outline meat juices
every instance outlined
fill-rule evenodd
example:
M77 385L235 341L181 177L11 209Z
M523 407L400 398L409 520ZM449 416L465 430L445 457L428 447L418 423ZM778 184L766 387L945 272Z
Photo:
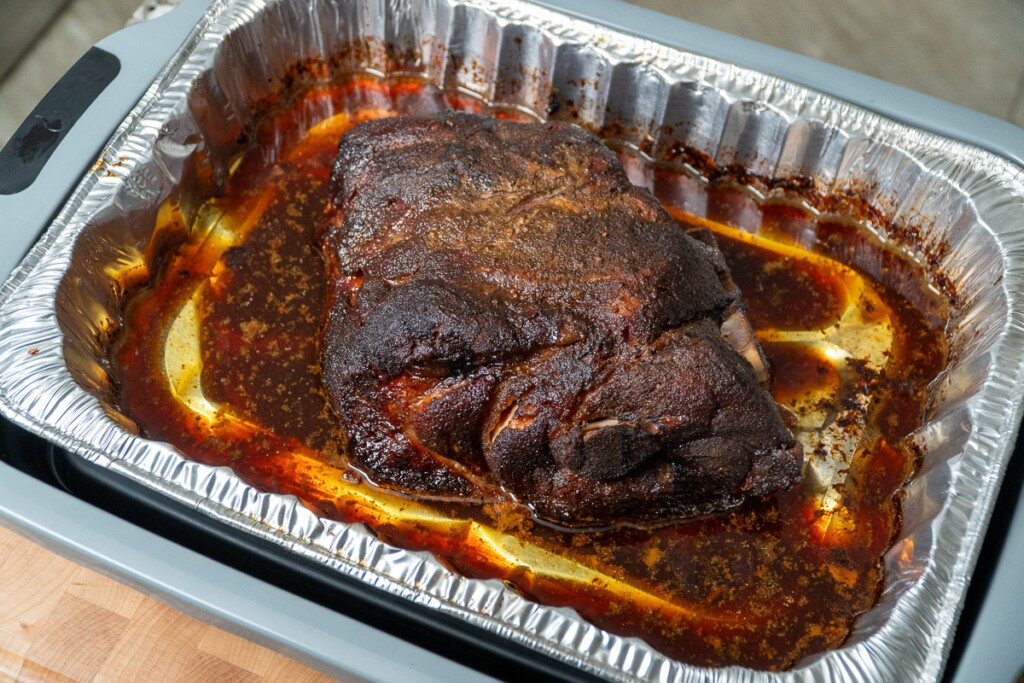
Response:
M544 520L565 527L599 527L624 523L651 524L723 510L799 481L803 454L764 385L763 359L750 331L723 259L709 232L688 235L649 193L630 184L617 157L595 137L570 123L529 124L450 112L436 115L378 119L360 124L343 136L331 177L330 204L320 235L329 286L321 354L323 379L350 442L349 457L377 484L426 497L501 500L510 494Z

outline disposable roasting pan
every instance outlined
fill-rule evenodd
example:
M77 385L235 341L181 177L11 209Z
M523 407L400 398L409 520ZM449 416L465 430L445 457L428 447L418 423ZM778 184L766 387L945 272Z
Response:
M0 290L0 405L9 420L64 450L43 449L52 465L27 464L112 507L138 505L208 535L202 546L266 548L266 574L298 574L328 588L330 606L372 621L371 613L400 615L429 632L419 643L459 658L479 667L490 654L550 676L599 676L620 680L807 680L938 679L968 582L1021 417L1021 243L1024 227L1024 147L1019 130L972 112L793 55L608 1L532 3L490 0L338 3L338 11L318 2L187 2L177 10L98 45L29 119L1 155L0 221L12 239L9 261L43 228L45 232ZM195 119L197 84L220 69L219 89L204 96L241 120L252 112L235 86L282 78L289 63L368 32L390 45L415 46L408 54L393 48L384 62L357 66L415 72L543 116L553 84L566 88L565 71L596 63L606 74L589 93L578 92L583 117L627 120L619 143L656 151L666 135L724 165L738 163L765 175L810 174L825 186L856 187L899 224L914 228L914 250L952 281L960 295L947 329L953 351L949 369L931 388L929 419L914 436L927 453L921 473L905 490L905 535L886 558L888 581L878 606L859 619L849 643L777 675L738 668L704 669L671 661L642 643L598 631L571 612L530 604L501 585L453 577L429 557L388 548L362 530L318 519L294 500L254 491L229 472L186 461L170 447L134 436L104 393L96 310L114 312L120 301L101 275L109 247L146 223L142 218L178 187L185 159L201 147L216 160L230 157L229 142L206 137ZM0 481L9 492L0 503L5 521L180 603L209 603L210 589L139 551L170 552L165 543L45 488L12 469ZM218 583L212 614L331 671L354 671L364 677L391 677L401 664L379 654L389 646L417 660L421 674L455 666L391 639L347 656L333 647L346 633L325 633L336 613L310 611L326 621L300 625L296 613L306 602L224 609L240 592ZM224 78L238 64L252 66L257 75ZM460 51L479 57L451 67L447 57ZM100 245L94 252L74 246L82 235ZM228 570L203 565L214 583ZM123 233L96 231L111 222L124 224ZM106 535L113 528L127 540L114 544ZM59 99L72 85L80 88L70 100ZM489 673L510 672L492 662ZM503 610L488 610L497 595ZM345 621L349 634L362 627Z

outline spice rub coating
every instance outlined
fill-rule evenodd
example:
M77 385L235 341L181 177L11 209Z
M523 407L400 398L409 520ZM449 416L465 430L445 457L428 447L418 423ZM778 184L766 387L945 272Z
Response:
M451 112L433 115L387 118L358 124L342 138L332 173L328 212L318 234L327 269L328 293L321 349L323 379L351 445L349 457L377 484L428 497L497 500L512 495L542 519L566 527L650 524L719 511L800 481L802 453L763 383L767 374L724 261L710 233L683 229L648 192L631 184L615 154L592 135L567 123L530 124Z

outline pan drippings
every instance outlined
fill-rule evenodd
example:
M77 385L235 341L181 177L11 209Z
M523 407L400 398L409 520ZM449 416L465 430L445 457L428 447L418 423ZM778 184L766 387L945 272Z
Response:
M258 489L294 495L323 517L366 524L382 538L402 548L428 551L465 576L501 579L540 603L571 606L592 622L615 633L642 638L669 656L695 664L780 669L845 641L855 617L873 605L884 582L882 558L901 528L897 491L916 469L917 456L902 444L923 418L925 387L945 366L938 293L929 293L922 270L872 237L868 228L849 217L814 213L795 194L764 199L730 182L703 183L682 172L657 171L654 192L681 223L708 225L715 233L773 370L771 389L776 400L794 412L805 455L804 485L748 502L728 513L650 530L629 528L573 533L536 523L526 510L511 503L426 501L375 488L345 459L348 446L321 383L318 344L326 294L322 262L311 234L325 211L328 178L340 135L358 120L448 107L488 111L485 103L446 95L421 82L360 75L337 85L308 91L265 115L221 196L207 202L193 225L185 225L173 205L161 210L158 233L186 236L180 247L157 257L152 282L129 302L124 333L111 353L122 406L148 438L169 441L190 458L212 465L227 465ZM707 218L678 211L681 193L700 191Z

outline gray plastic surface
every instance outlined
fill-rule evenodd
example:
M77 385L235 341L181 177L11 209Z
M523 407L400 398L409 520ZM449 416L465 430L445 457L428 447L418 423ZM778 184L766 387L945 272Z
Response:
M118 57L121 63L120 72L78 120L47 162L33 184L23 191L10 195L0 195L0 280L5 279L49 222L70 189L99 156L102 146L159 73L209 5L211 0L185 0L179 7L164 16L126 28L100 41L96 46Z
M97 571L113 577L184 612L282 652L310 666L342 679L408 683L434 681L486 681L490 678L326 608L265 583L141 529L0 462L0 522L40 544Z
M962 636L970 638L952 680L958 683L973 683L977 681L1019 681L1024 674L1024 584L1021 580L1021 569L1024 565L1024 503L1018 500L1016 511L1000 555L998 564L987 590L985 601L969 633Z
M51 548L202 618L244 633L332 674L376 680L482 680L481 675L203 557L101 511L0 463L0 521ZM1024 130L994 118L834 66L612 0L540 0L538 4L621 29L655 41L775 74L830 94L905 123L983 147L1024 166ZM163 17L120 31L97 45L122 59L122 72L78 121L31 188L0 200L0 277L5 277L55 211L60 201L116 126L156 76L210 1L185 0L182 6ZM1024 588L1015 574L1024 563L1024 509L1019 504L999 564L954 681L1013 680L1024 666Z

